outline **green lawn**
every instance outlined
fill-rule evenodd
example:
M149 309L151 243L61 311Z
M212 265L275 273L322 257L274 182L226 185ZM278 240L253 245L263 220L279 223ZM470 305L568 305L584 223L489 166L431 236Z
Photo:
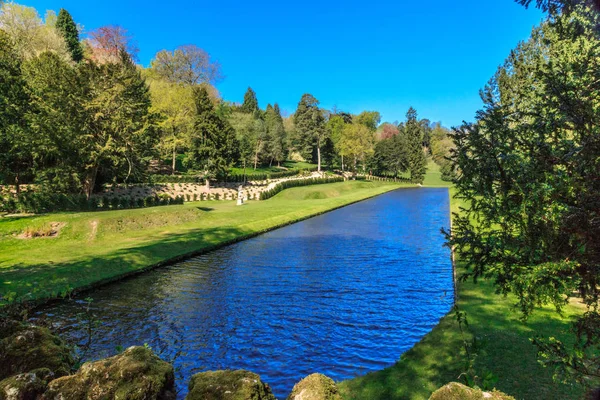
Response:
M528 399L562 400L583 398L584 389L578 384L565 385L553 382L551 369L543 368L537 361L535 347L528 340L536 334L568 339L571 318L582 311L581 305L573 303L565 309L564 317L558 316L554 310L548 307L536 313L526 323L520 322L518 311L514 309L515 299L496 294L493 283L481 280L476 284L471 281L459 283L458 289L460 309L467 312L469 327L466 337L469 341L476 336L478 345L475 369L478 374L492 372L498 379L496 388L519 399ZM451 381L460 381L459 376L465 369L465 356L462 337L453 312L449 312L435 328L410 350L401 356L395 365L383 370L341 382L339 386L345 400L361 400L428 399L433 391ZM430 163L424 185L429 186L449 186L440 179L437 165ZM451 197L452 211L457 212L461 203ZM460 277L462 265L458 261L457 272Z
M75 213L61 213L19 218L0 218L0 294L38 299L54 296L61 291L84 287L120 276L192 252L205 250L345 205L401 187L399 184L378 182L350 181L346 182L289 189L266 201L252 201L240 207L233 201L208 201L142 209ZM26 230L37 231L47 230L54 223L65 224L57 237L24 239L17 237Z

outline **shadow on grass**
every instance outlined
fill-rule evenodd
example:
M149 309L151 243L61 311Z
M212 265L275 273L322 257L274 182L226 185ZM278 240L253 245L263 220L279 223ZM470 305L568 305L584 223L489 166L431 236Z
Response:
M519 399L580 399L585 391L581 385L555 383L552 378L553 370L540 365L537 360L536 347L528 340L536 334L557 337L567 341L572 337L568 329L576 311L571 308L563 319L550 309L540 310L526 322L519 321L519 312L513 308L514 300L495 294L493 286L489 282L471 283L460 283L460 309L467 311L470 329L465 338L470 342L473 337L477 338L475 370L479 375L490 370L498 379L496 388ZM416 345L404 354L394 366L340 383L340 388L344 399L369 399L378 400L411 399L428 399L433 391L451 381L460 381L459 375L466 370L466 359L462 337L452 311L426 336Z

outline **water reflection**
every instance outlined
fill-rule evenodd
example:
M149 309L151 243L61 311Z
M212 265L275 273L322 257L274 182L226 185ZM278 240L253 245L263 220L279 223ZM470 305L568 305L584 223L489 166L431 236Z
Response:
M93 297L92 312L101 324L87 358L94 359L114 354L117 346L125 347L147 343L165 359L176 365L181 399L185 395L187 382L193 373L210 369L248 369L261 375L279 398L285 398L295 382L312 372L322 372L337 381L389 366L426 334L451 307L453 296L452 271L448 249L444 248L440 228L450 225L447 189L403 189L292 225L196 258L87 293L85 297ZM54 303L38 312L47 316L73 341L85 341L84 324L77 317L83 301Z

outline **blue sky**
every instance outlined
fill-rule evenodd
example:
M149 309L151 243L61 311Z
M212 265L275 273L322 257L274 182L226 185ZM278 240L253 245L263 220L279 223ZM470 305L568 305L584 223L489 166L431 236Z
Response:
M75 0L20 0L22 4L35 6L41 13L48 9L66 8L87 31L108 24L121 24L134 36L140 51L140 62L147 66L157 51L193 43L203 48L221 63L225 79L217 86L225 100L241 102L248 85L256 91L261 108L277 101L284 111L293 112L302 94L308 92L318 98L325 109L334 107L354 113L364 110L380 110L384 121L403 120L409 105L415 107L420 116L451 126L473 120L475 111L482 106L478 93L515 45L528 37L532 27L541 21L542 14L534 9L526 9L511 0L434 0L418 2L388 1L314 1L290 2L268 1L118 0L89 1Z

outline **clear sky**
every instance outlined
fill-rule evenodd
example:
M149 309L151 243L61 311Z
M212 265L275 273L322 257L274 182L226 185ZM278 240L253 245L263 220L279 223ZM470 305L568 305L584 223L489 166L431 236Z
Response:
M221 63L225 79L216 86L225 100L241 102L248 85L255 89L261 108L277 101L284 111L293 112L302 93L311 93L328 109L334 107L354 113L364 110L378 110L386 121L403 120L409 105L415 107L420 116L451 126L473 120L475 111L482 106L478 93L515 45L528 37L532 27L541 21L542 14L534 9L526 9L510 0L357 1L329 1L325 0L285 1L106 0L100 1L76 0L17 0L22 4L35 6L42 14L48 9L66 8L88 31L103 25L118 24L129 30L140 49L139 57L142 64L148 65L156 52L162 49L171 49L183 44L195 44L203 48Z

